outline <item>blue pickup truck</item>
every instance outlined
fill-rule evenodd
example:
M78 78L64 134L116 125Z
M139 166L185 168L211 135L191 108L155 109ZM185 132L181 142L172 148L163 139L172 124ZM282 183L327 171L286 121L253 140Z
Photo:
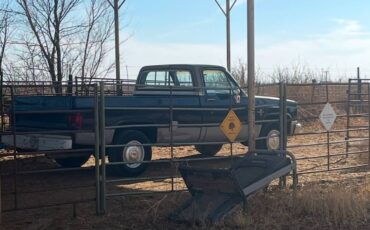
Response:
M222 147L222 142L227 142L227 138L219 127L229 110L233 110L242 123L241 130L236 140L246 145L248 137L247 114L248 99L247 95L230 74L223 67L211 65L159 65L143 67L140 71L135 85L132 84L133 94L129 96L106 95L105 100L105 109L106 126L117 126L121 128L106 129L106 144L125 145L124 147L108 149L108 157L110 162L130 162L126 164L113 165L113 169L117 174L132 176L138 175L145 170L147 165L139 162L151 160L152 156L152 147L144 144L173 143L187 145L195 145L196 150L204 155L209 156L215 155ZM14 100L15 120L14 124L17 131L43 130L88 130L93 128L93 113L79 112L84 109L94 107L94 98L87 96L16 96ZM258 137L267 137L256 141L257 149L279 149L279 98L257 96L256 101L257 110L256 115L256 132ZM67 149L74 149L90 147L94 145L94 132L77 132L69 135L47 135L27 137L27 135L17 135L17 148L38 150ZM54 159L63 167L78 167L85 163L89 157L91 153L84 153L79 155L69 155ZM288 134L293 134L296 127L297 105L295 101L287 100L287 106ZM12 138L3 137L1 141L11 145ZM54 112L62 110L76 110L76 113L66 113ZM46 111L49 113L28 113L26 111ZM169 126L170 120L172 124L172 140ZM173 107L172 118L168 109ZM270 122L257 123L262 120L270 120ZM200 144L207 142L207 146ZM117 109L123 107L127 109Z

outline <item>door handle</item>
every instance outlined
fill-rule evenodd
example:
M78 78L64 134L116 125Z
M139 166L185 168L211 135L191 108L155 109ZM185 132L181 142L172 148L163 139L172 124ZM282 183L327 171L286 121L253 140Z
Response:
M207 101L216 101L216 99L214 98L207 98Z

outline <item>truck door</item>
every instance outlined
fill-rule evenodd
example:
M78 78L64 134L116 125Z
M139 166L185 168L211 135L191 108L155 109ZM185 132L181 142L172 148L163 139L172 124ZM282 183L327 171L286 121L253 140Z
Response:
M171 78L173 78L175 87L173 89L173 105L174 109L173 116L174 121L173 132L173 141L177 143L192 143L196 142L200 139L200 135L202 120L202 111L198 110L200 106L199 95L198 90L194 86L194 76L191 71L185 70L174 70L170 71Z
M145 86L136 92L136 95L148 93L151 97L155 97L159 99L159 106L164 107L173 107L172 116L173 133L172 140L174 144L183 143L198 142L200 135L202 116L202 111L198 110L200 104L198 91L194 86L194 76L190 70L182 69L163 69L159 70L152 70L144 73L141 84ZM171 140L171 131L167 128L159 128L157 132L157 142L162 143L169 143ZM161 111L155 118L155 123L166 123L171 120L170 111Z
M204 95L201 99L201 106L208 109L203 112L203 123L208 124L206 128L202 130L202 141L207 142L222 142L228 140L219 127L222 122L231 108L233 108L241 121L245 125L242 125L242 129L237 139L242 140L246 139L247 128L245 122L247 119L246 107L247 99L246 95L240 90L238 86L227 74L227 73L219 69L204 69L202 72L204 87Z

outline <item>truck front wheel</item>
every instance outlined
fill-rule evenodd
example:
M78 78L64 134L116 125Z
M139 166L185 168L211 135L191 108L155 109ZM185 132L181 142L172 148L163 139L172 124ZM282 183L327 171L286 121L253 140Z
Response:
M143 146L143 144L147 144L151 142L144 133L140 131L132 130L127 131L119 131L115 136L113 142L114 145L126 145L123 147L112 147L109 152L108 156L109 162L120 162L125 164L110 165L110 167L114 174L121 176L136 176L142 173L147 167L149 163L140 163L143 161L150 161L152 156L152 151L151 146Z
M213 145L195 145L195 149L203 155L206 156L213 156L217 154L221 149L223 145L221 144L217 144Z
M87 155L84 155L73 157L58 158L54 158L55 161L61 166L67 168L73 168L80 167L87 162L90 157L90 154L85 154Z
M261 132L260 137L264 139L258 140L256 142L256 147L257 149L274 150L279 150L280 148L280 132L278 126L278 124L271 124L263 126Z

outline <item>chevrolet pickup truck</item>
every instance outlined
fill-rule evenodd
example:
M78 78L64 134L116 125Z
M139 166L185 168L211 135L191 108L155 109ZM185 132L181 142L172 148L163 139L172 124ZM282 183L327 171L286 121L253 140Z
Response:
M229 73L223 67L211 65L159 65L143 67L140 71L131 96L105 96L105 108L106 126L118 126L122 128L106 129L106 143L126 146L107 149L109 162L128 162L130 163L111 165L114 172L120 175L133 176L140 174L145 170L148 164L139 162L152 160L152 147L147 144L174 143L178 145L194 145L196 150L204 155L209 156L215 155L222 147L222 142L227 143L227 138L219 127L227 114L231 109L235 112L242 123L241 130L236 140L246 145L248 137L247 113L248 101L248 96ZM17 131L44 130L92 130L93 124L93 113L79 112L81 110L94 107L94 98L87 96L16 96L13 103L15 112L15 127ZM256 142L257 149L279 149L279 98L256 96L256 135L262 138ZM69 135L18 135L16 142L18 148L35 150L74 149L90 147L94 146L94 132L77 132ZM82 165L89 159L91 153L85 153L81 155L70 155L55 159L62 167L78 167ZM288 134L292 135L297 125L297 105L295 101L287 100L287 106ZM3 135L2 142L9 145L13 144L11 138ZM59 113L52 111L76 110L76 113ZM169 124L172 119L172 138ZM172 118L169 111L169 107L173 107ZM270 122L258 123L262 120L270 120ZM46 113L39 113L33 111L49 111Z

